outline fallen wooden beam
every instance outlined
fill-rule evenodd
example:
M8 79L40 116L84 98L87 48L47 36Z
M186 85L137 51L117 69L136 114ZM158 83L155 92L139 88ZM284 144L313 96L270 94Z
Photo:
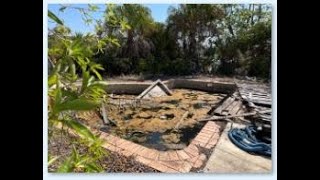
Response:
M179 127L183 120L188 116L189 112L190 111L186 111L183 115L179 121L173 129L172 131L176 131Z
M219 120L231 118L238 117L252 116L257 114L261 114L271 112L271 110L267 110L265 111L255 112L240 114L235 115L223 116L217 116L209 118L203 119L198 120L200 121L204 121Z

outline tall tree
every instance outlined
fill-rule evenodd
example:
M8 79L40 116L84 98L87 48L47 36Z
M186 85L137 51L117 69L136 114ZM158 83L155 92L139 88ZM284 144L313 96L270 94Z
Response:
M200 55L201 43L207 38L215 35L217 32L216 21L224 17L224 13L221 7L217 5L195 4L181 4L176 10L175 8L171 9L168 19L168 25L171 30L176 34L177 38L180 42L184 48L185 57L187 57L195 64L193 69L196 73L200 70L200 66L199 59Z
M117 5L111 13L107 7L106 11L106 15L104 29L105 33L111 35L118 37L122 43L120 51L118 51L118 56L130 59L131 66L131 70L134 70L137 66L137 61L139 57L147 57L151 52L154 48L153 44L150 40L149 36L152 32L154 30L155 24L151 15L151 11L146 7L142 5L138 4L125 4L121 5ZM119 33L123 25L117 27L110 25L114 18L119 19L126 23L127 29L126 33Z

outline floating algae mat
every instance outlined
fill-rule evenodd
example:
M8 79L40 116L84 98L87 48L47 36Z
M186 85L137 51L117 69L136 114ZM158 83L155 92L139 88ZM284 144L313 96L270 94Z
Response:
M159 150L182 149L188 145L201 129L204 126L205 122L199 122L196 120L206 117L211 108L216 107L221 100L227 95L223 94L213 94L207 92L183 89L173 89L171 95L137 100L136 96L130 95L110 95L108 102L105 107L108 119L112 122L112 125L107 125L103 126L102 120L89 123L90 126L100 127L100 130L108 132L142 145Z

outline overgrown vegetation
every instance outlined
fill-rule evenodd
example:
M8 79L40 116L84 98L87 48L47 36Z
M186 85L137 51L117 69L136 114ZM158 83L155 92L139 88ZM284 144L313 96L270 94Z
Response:
M98 161L106 155L104 150L101 146L101 141L96 134L92 133L89 129L78 121L74 115L76 111L83 111L95 109L99 106L104 99L105 92L102 83L98 80L103 80L98 70L104 70L102 66L94 62L91 58L95 55L103 52L103 48L108 44L117 44L117 40L112 37L106 36L99 38L95 35L85 35L77 34L71 37L71 32L56 15L49 11L48 15L50 19L57 23L57 25L50 34L48 56L51 66L48 78L48 119L49 143L57 143L51 141L52 134L59 130L63 138L68 138L72 143L73 150L71 156L67 157L59 166L56 172L99 172L103 171L103 167ZM80 155L77 149L78 145L86 147L86 153ZM59 156L53 157L49 156L49 165L59 158ZM90 10L79 9L85 15L90 11L94 11L93 5ZM111 24L116 26L123 22L119 20L115 19ZM81 75L82 82L80 86L76 86L76 82L79 78ZM108 6L108 11L112 12L113 6ZM109 14L110 18L113 15Z
M176 8L171 8L166 23L162 23L154 22L151 16L150 10L142 5L130 4L116 6L114 14L117 18L124 19L131 27L124 33L119 33L122 26L115 27L108 24L114 20L109 18L105 18L104 22L97 31L98 37L110 36L117 37L121 46L107 46L105 53L100 53L96 56L95 60L103 65L107 76L124 74L179 75L205 74L240 75L255 76L263 78L271 78L271 7L262 4L236 5L183 4Z

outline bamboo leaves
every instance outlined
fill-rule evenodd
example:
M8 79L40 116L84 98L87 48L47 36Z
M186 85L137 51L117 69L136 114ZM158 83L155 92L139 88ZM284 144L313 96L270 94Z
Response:
M60 25L63 25L63 22L53 13L49 10L48 13L48 17L52 20Z
M71 36L71 32L55 14L49 11L47 16L57 24L49 38L49 48L48 53L50 62L52 62L52 68L48 76L48 100L49 126L48 130L51 131L60 127L63 136L67 138L71 136L70 132L77 137L76 142L72 142L73 146L71 156L67 157L61 156L48 159L48 165L56 163L58 158L64 159L59 165L57 171L62 173L67 172L75 172L79 171L90 172L100 172L104 169L96 162L103 157L104 151L101 146L101 141L91 130L75 118L78 111L86 111L94 109L101 104L102 98L105 94L104 85L97 82L95 77L102 81L102 75L98 72L105 69L99 64L92 62L91 58L94 56L97 49L102 49L108 44L112 44L119 45L118 41L114 38L100 39L94 35L77 33ZM85 154L78 152L79 144L86 147L87 151ZM89 5L89 11L95 11L99 8L94 5ZM82 76L82 83L77 83L78 75ZM63 11L67 8L64 6L59 10ZM87 12L82 12L87 14Z

